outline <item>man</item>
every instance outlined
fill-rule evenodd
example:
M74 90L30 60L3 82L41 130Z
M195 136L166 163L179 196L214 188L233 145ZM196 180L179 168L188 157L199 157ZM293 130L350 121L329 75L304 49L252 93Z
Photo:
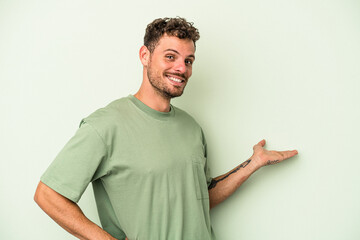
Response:
M143 81L138 93L114 101L104 108L100 109L81 121L80 127L73 138L68 142L41 178L35 196L35 200L43 210L68 232L81 239L185 239L215 239L210 222L209 210L227 198L254 172L263 166L280 162L297 154L297 151L268 151L263 148L265 144L264 139L255 145L253 156L229 172L216 178L210 178L206 153L206 143L202 129L190 115L170 104L171 98L181 96L192 73L192 65L195 60L195 43L199 38L198 30L182 18L165 18L155 20L147 26L144 43L139 52L140 61L143 65ZM76 203L90 182L92 182L102 228L88 220Z

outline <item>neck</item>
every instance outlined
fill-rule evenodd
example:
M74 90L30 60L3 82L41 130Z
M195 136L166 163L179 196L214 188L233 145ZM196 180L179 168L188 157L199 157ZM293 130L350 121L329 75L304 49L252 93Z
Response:
M157 111L164 112L169 112L170 110L170 99L165 99L157 94L155 93L154 95L144 94L140 89L134 96L146 105L153 109Z
M139 90L138 91L134 96L146 105L151 108L157 111L164 112L169 112L170 110L170 98L166 98L157 92L156 91L150 83L147 76L147 72L145 68L143 70L143 80Z

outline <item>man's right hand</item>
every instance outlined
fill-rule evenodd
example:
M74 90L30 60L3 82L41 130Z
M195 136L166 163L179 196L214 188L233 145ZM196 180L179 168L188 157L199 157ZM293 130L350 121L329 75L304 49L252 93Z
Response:
M83 213L77 204L68 199L55 191L40 181L37 188L34 198L35 202L56 222L63 228L70 233L76 237L80 239L95 240L117 240L97 225L88 219Z

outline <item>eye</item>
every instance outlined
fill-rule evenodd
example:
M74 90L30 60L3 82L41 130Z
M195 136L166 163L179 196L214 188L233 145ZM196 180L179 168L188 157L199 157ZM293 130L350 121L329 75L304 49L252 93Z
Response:
M188 65L192 65L193 64L193 60L187 59L186 61L185 59L185 64Z
M167 55L164 57L170 60L174 60L174 56L172 55Z

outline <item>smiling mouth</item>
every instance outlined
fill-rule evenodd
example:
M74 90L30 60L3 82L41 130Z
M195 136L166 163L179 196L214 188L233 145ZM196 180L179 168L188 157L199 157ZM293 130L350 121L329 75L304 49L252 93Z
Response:
M185 82L185 80L181 78L173 76L166 75L167 78L171 81L176 82L174 83L179 83L180 84Z
M166 75L166 77L172 81L180 83L185 82L183 79L179 78L178 78L171 76Z

